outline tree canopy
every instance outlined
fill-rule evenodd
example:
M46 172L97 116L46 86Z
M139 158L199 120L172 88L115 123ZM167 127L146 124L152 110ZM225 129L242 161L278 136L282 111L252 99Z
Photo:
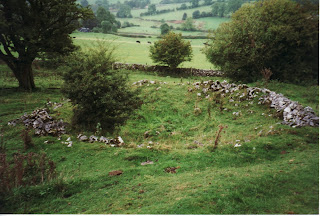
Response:
M272 79L286 80L292 82L299 82L307 78L315 80L318 80L319 63L319 13L317 5L307 4L301 4L288 0L265 0L250 4L245 4L232 15L230 22L222 24L212 35L208 46L204 51L209 61L226 72L229 77L238 80L249 82L254 81L261 78L261 72L266 69L273 71Z
M19 87L26 89L31 89L35 88L34 80L31 66L34 59L42 53L57 53L64 54L74 50L75 47L69 34L79 27L79 19L91 18L92 14L91 10L82 7L73 0L0 0L0 47L0 57L10 68L13 72L19 83Z
M190 41L184 41L181 34L177 34L173 32L169 31L168 33L163 36L161 40L155 42L154 45L150 46L150 56L153 61L153 62L162 64L167 65L172 69L174 69L178 67L178 65L185 61L191 61L192 57L192 50L191 46Z

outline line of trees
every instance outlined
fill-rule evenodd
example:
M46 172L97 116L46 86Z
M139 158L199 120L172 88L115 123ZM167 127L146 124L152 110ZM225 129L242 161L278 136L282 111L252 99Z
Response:
M168 9L158 10L156 9L156 5L154 4L150 4L148 7L148 11L143 13L140 13L140 16L148 16L153 15L166 13L175 11L175 9Z
M175 9L179 10L183 10L196 8L198 7L212 5L214 2L211 0L205 0L202 5L201 3L200 5L199 1L201 0L191 0L187 1L183 1L187 3L188 2L191 4L188 6L184 3L179 7Z
M86 28L88 28L94 32L110 33L115 32L121 27L121 22L116 20L114 15L108 10L100 6L96 12L96 13L92 19L84 20L82 22L82 26Z

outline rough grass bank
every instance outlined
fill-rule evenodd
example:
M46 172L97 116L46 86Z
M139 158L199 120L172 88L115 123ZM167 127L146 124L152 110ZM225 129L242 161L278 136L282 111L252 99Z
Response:
M36 71L36 81L40 88L33 93L17 91L17 85L6 67L1 64L0 93L0 105L1 155L5 154L11 166L17 153L26 154L32 152L43 153L56 164L56 179L35 185L19 185L1 197L0 212L5 213L107 214L298 214L319 214L319 133L317 127L292 127L280 124L282 120L278 113L264 105L258 104L258 97L251 101L231 102L229 97L215 98L210 101L200 91L193 89L193 82L217 79L194 77L182 78L178 75L160 74L135 71L129 73L130 83L138 82L131 87L141 89L142 105L129 120L112 134L101 134L106 137L121 137L125 144L119 147L99 142L80 142L76 136L80 133L89 136L93 134L85 131L73 131L66 125L67 134L61 137L45 136L37 137L30 131L33 147L25 149L25 142L20 135L24 125L9 126L8 122L45 105L49 101L63 104L55 109L48 107L53 118L70 123L72 111L71 103L60 93L61 79L57 71ZM319 116L318 86L300 86L275 82L270 82L268 88L306 106L312 107ZM263 85L260 83L252 83L248 86ZM72 145L66 144L67 140L72 141ZM145 84L140 80L149 80Z

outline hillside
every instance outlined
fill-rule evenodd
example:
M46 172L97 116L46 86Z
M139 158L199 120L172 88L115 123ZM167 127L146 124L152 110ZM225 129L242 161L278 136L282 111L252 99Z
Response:
M79 141L77 137L79 133L91 136L89 132L72 130L67 126L67 133L59 139L52 136L31 136L35 146L25 151L23 141L20 136L24 125L9 126L8 122L45 105L49 101L63 104L55 110L47 104L51 116L69 123L72 111L71 105L59 91L62 81L58 71L40 68L36 70L36 83L40 88L32 93L15 90L17 83L6 66L0 64L1 153L6 153L8 161L18 152L25 153L32 152L45 153L56 165L57 179L37 186L16 187L11 194L1 198L1 213L110 214L284 214L319 214L319 174L318 127L292 127L281 124L282 120L275 110L265 105L258 104L258 97L240 102L232 102L229 96L219 99L215 93L210 93L213 100L206 98L202 91L196 89L194 83L198 81L215 80L224 81L220 78L208 77L186 77L165 73L152 73L135 71L129 71L130 86L141 89L142 107L121 127L113 134L102 134L107 137L121 137L125 144L120 147L99 142L92 143ZM268 84L268 89L282 94L292 100L297 101L305 107L310 106L318 113L319 86L300 86L273 81ZM134 83L142 80L155 81L139 85ZM65 143L69 137L73 143L70 148ZM261 83L252 83L248 86L261 86ZM122 171L115 176L113 171Z

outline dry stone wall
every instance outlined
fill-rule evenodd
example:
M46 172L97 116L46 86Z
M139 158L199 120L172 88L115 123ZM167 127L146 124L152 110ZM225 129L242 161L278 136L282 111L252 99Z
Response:
M116 63L113 64L113 69L122 69L133 70L146 71L165 72L169 70L169 67L167 66L152 66L140 64L117 63ZM223 76L223 72L218 70L210 70L191 68L178 68L174 70L178 73L180 73L189 74L195 76L212 76L219 77Z
M277 93L266 88L250 87L244 84L237 85L233 83L229 84L226 80L222 82L216 81L209 80L211 81L198 82L194 83L194 89L202 91L203 94L208 95L207 93L210 91L215 92L219 92L224 95L229 95L235 92L239 100L251 100L259 95L257 93L264 93L259 99L259 104L267 104L270 108L274 108L278 112L283 112L283 120L282 124L285 124L294 127L308 126L319 127L319 118L312 109L311 107L304 107L296 101L292 101L281 94L277 94ZM246 89L245 93L240 93L240 89Z

